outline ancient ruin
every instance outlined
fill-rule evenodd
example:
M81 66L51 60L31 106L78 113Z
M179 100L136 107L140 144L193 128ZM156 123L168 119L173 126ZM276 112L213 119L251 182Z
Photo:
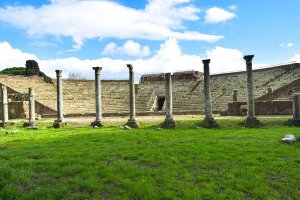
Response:
M55 122L64 123L64 117L73 116L96 116L95 121L102 121L102 116L110 116L119 115L128 116L131 112L129 121L136 122L135 115L144 115L165 114L167 107L167 99L164 74L148 74L142 75L138 84L134 84L132 66L128 64L129 74L129 80L101 80L101 85L97 91L95 80L86 80L66 79L62 80L61 75L61 71L57 70L57 79L52 82L46 82L43 77L35 75L30 77L24 76L0 75L0 84L7 88L8 106L7 111L1 108L2 123L4 123L10 118L29 118L29 101L28 88L34 88L35 97L35 113L44 117L58 117ZM290 63L287 64L252 70L254 109L251 110L249 117L257 115L284 114L293 115L293 107L292 94L300 92L300 63ZM247 107L247 71L234 72L210 75L211 107L211 113L215 114L230 115L246 115L249 109ZM172 81L172 104L173 114L205 114L205 100L204 73L197 71L187 71L183 72L176 72L169 76ZM97 106L97 94L99 94L99 107ZM6 102L4 98L2 105L5 109ZM0 96L5 98L5 94ZM95 79L97 74L95 70ZM99 116L97 114L99 108Z

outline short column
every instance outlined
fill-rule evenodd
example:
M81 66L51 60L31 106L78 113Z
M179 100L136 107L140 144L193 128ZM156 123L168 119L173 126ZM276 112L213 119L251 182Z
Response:
M102 67L93 67L93 69L95 72L95 94L96 112L96 117L95 121L91 123L91 126L96 127L96 126L99 127L103 126L102 121L102 111L101 94L101 80L100 78Z
M8 117L8 104L7 91L7 87L3 85L1 86L2 98L2 122L0 123L0 127L6 127L8 123L9 118Z
M130 118L127 123L126 125L132 128L138 128L138 125L135 119L135 90L134 79L134 75L133 68L131 64L127 64L127 66L129 70L129 84L130 102Z
M33 88L29 88L29 121L24 123L23 127L35 126L35 103L34 94L34 90Z
M173 114L172 91L172 86L171 73L166 73L165 76L165 87L166 105L166 117L164 122L163 127L168 128L175 128L176 126L176 124L173 118Z
M267 88L267 100L273 100L274 98L273 93L273 89L271 88Z
M245 55L244 58L246 62L247 76L247 118L245 121L245 126L248 127L254 128L255 127L260 127L261 124L259 120L256 118L255 113L254 99L253 88L252 69L252 60L254 56L255 55Z
M288 125L291 125L300 126L300 93L295 93L292 98L293 104L293 118L288 120Z
M238 89L237 91L237 89L233 89L232 92L232 100L233 102L237 102Z
M213 116L212 113L211 97L210 84L210 72L209 67L210 59L205 59L207 60L202 60L202 61L204 65L204 83L205 101L205 111L204 126L208 128L214 128L218 126L216 121L215 121Z
M56 74L57 82L57 118L54 122L53 127L55 128L59 128L63 125L65 124L63 113L63 102L62 85L62 70L55 70Z

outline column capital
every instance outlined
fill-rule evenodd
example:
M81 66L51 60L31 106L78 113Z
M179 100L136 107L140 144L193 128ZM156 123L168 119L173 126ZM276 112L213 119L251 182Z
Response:
M127 66L130 72L134 71L133 70L133 68L132 64L127 64Z
M103 68L98 66L96 67L92 67L92 68L96 73L100 73L102 69Z
M165 73L165 78L170 78L171 77L171 73Z
M254 56L255 55L245 55L243 58L245 59L246 63L251 63Z
M204 59L206 60L202 60L202 61L204 65L208 65L210 63L210 59Z
M59 76L61 76L62 70L55 70L57 78Z

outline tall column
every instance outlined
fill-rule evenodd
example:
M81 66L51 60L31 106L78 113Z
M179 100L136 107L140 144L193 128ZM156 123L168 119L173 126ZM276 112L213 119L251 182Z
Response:
M62 85L62 74L61 76L62 70L55 70L56 74L57 82L57 118L54 122L53 126L56 128L60 128L63 124L65 124L64 120L63 111L63 102Z
M3 85L1 86L2 98L2 122L0 123L0 127L4 127L7 126L8 122L8 104L7 91L7 87Z
M95 127L95 126L99 127L103 126L102 122L102 111L101 94L101 80L100 78L102 67L93 67L93 69L95 72L95 94L96 112L96 117L95 121L91 123L91 126Z
M216 121L214 119L212 113L211 99L210 82L210 72L209 67L210 59L205 59L207 60L202 60L202 61L204 65L204 81L205 99L205 111L204 126L209 128L213 128L218 126Z
M166 117L163 126L166 128L175 128L176 126L176 124L173 118L173 113L172 90L172 86L171 73L166 73L165 76L165 88L166 106Z
M288 120L287 124L290 125L300 126L300 93L295 93L292 98L293 102L293 118Z
M247 76L247 110L248 108L247 114L247 118L245 121L245 125L248 127L258 127L261 125L259 120L256 118L255 114L254 97L253 92L253 88L252 69L252 60L254 56L255 55L245 55L244 58L246 62Z
M23 126L25 127L34 126L35 126L35 103L34 94L34 90L33 88L29 88L29 122L25 122Z
M138 127L137 123L135 119L135 90L134 79L134 75L133 68L131 64L127 64L127 66L129 70L129 83L130 101L130 118L127 123L126 125L127 125L132 128L136 128Z

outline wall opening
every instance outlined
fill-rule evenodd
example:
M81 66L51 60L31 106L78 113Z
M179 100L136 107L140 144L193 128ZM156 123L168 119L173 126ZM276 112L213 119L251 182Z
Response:
M158 111L162 111L163 109L164 104L165 100L165 96L158 96L157 99L157 109Z

